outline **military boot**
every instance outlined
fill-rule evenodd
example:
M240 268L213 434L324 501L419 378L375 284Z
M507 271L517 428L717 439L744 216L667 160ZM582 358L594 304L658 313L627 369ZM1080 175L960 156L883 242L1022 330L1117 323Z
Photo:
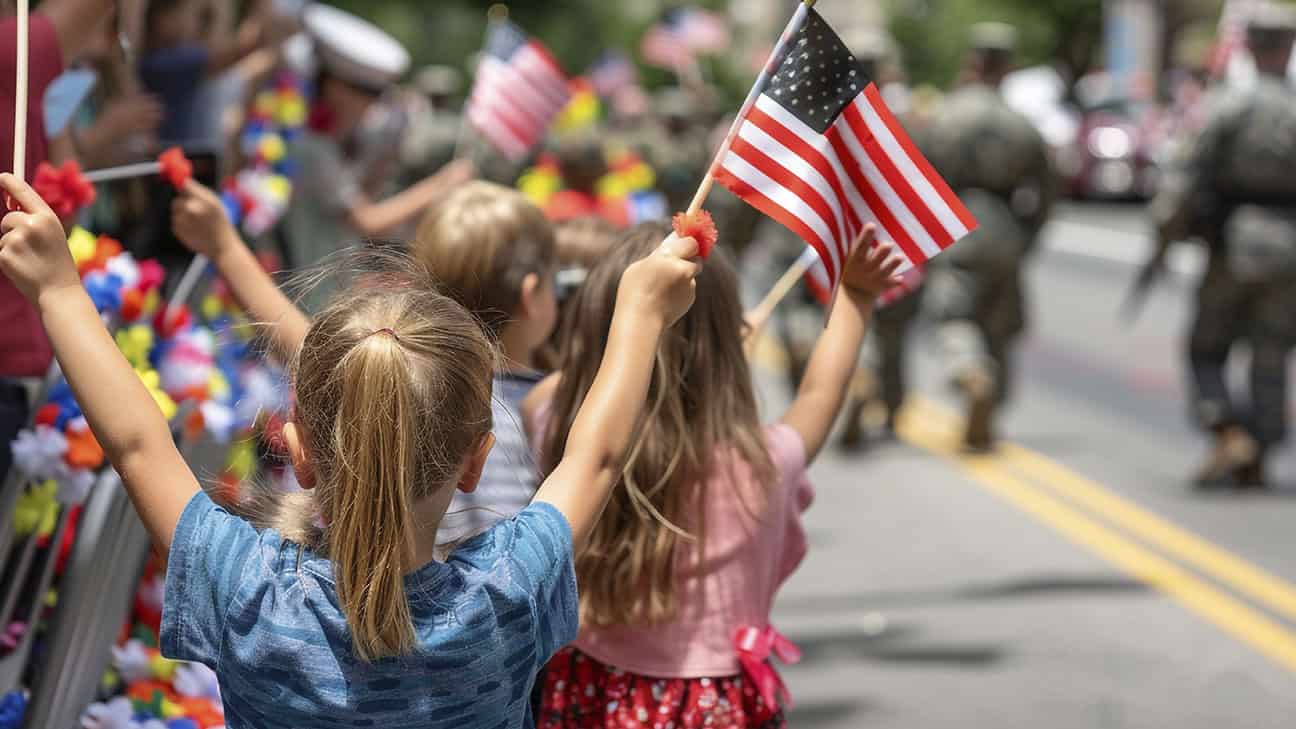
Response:
M865 444L867 427L867 413L870 403L875 399L877 391L877 379L869 369L858 368L853 376L848 394L845 417L845 425L841 438L841 447L848 451L857 450Z
M1233 476L1261 476L1259 462L1261 454L1259 445L1254 438L1241 428L1236 426L1228 426L1216 432L1214 445L1204 464L1197 472L1193 482L1198 486L1203 487L1223 485ZM1251 472L1243 474L1247 469Z
M993 426L993 418L996 404L994 379L989 373L979 368L974 368L960 375L955 382L956 386L966 399L967 419L963 442L964 448L973 452L987 452L993 448L995 438Z
M1234 474L1239 488L1254 489L1266 489L1269 485L1266 478L1265 459L1265 451L1263 447L1257 447L1255 456L1235 470Z

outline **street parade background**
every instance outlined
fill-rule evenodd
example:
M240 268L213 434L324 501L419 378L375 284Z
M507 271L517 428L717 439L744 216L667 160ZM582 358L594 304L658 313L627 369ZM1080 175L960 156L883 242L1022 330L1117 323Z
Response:
M1296 458L1285 435L1295 400L1286 384L1296 332L1296 187L1255 174L1198 185L1201 140L1226 94L1247 94L1276 76L1247 47L1251 26L1281 38L1296 31L1281 7L1250 0L819 0L813 7L867 73L880 122L899 134L868 182L898 191L915 174L931 192L866 200L906 253L905 285L884 294L832 447L810 472L818 497L806 517L810 555L776 600L773 623L800 649L801 662L779 669L794 701L786 713L790 727L1290 727L1296 707ZM777 0L513 2L364 0L330 3L392 34L402 48L373 63L393 75L343 140L328 136L339 122L317 96L322 74L335 73L327 21L311 29L312 4L277 0L47 0L33 4L30 73L44 85L29 98L47 139L27 178L68 224L68 246L103 321L171 424L178 445L215 500L236 505L251 487L296 489L279 436L290 406L283 371L221 279L171 234L171 200L190 177L212 188L266 269L285 281L347 245L400 246L436 197L417 192L444 169L517 188L551 219L616 230L690 209L704 178L720 246L739 263L761 406L775 412L791 398L822 325L844 243L833 221L753 189L744 171L759 166L749 94L798 5ZM163 659L157 647L165 564L151 554L148 536L44 345L24 343L18 311L0 298L0 415L6 452L0 465L0 728L171 729L223 726L216 675L204 666ZM1220 169L1296 169L1296 58L1261 131L1243 111L1240 133L1212 158ZM543 48L555 74L529 90L490 85L488 71L511 42ZM41 55L63 5L86 27L76 51ZM578 287L591 260L559 271L558 289ZM192 29L168 20L175 5L199 5ZM13 98L13 60L3 61L0 97ZM1220 220L1203 224L1180 210L1215 207ZM307 311L321 307L327 284L301 295ZM775 181L804 198L806 185Z

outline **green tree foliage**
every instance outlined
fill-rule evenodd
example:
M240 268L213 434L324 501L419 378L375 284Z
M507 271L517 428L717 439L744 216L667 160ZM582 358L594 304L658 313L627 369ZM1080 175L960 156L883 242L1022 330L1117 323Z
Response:
M635 0L620 3L603 0L522 0L507 4L510 18L549 47L569 74L582 73L606 48L615 47L635 51L643 31L657 19L660 3ZM412 53L416 66L437 63L464 67L468 58L479 50L483 42L488 10L496 0L328 0L333 4L370 19L398 37ZM700 6L722 7L725 0L706 0L693 3ZM646 74L647 81L665 81L667 74L658 75L649 70Z
M961 59L967 48L967 28L977 22L991 20L1012 23L1020 32L1020 60L1027 65L1051 63L1074 79L1093 67L1102 42L1103 0L892 0L890 28L904 54L903 62L913 82L945 86L954 79Z

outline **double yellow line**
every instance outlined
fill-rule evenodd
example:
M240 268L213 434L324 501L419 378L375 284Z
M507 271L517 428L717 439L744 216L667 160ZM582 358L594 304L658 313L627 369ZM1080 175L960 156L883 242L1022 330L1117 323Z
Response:
M1010 443L1001 444L994 456L970 456L959 453L960 422L952 413L924 399L916 398L903 414L898 429L902 440L954 463L982 487L1142 581L1165 593L1185 608L1288 669L1296 673L1296 632L1198 575L1205 576L1277 616L1296 623L1296 587L1213 544L1120 497L1100 485L1039 454Z

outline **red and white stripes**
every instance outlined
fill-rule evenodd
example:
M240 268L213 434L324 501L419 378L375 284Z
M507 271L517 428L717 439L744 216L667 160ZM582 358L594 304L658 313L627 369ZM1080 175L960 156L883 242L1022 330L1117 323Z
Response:
M762 94L747 114L716 173L716 179L757 208L798 234L821 255L830 289L835 288L849 248L867 222L876 224L879 239L893 241L908 263L904 269L923 264L976 226L976 222L919 152L884 103L871 83L842 112L825 133L818 133L769 96Z

